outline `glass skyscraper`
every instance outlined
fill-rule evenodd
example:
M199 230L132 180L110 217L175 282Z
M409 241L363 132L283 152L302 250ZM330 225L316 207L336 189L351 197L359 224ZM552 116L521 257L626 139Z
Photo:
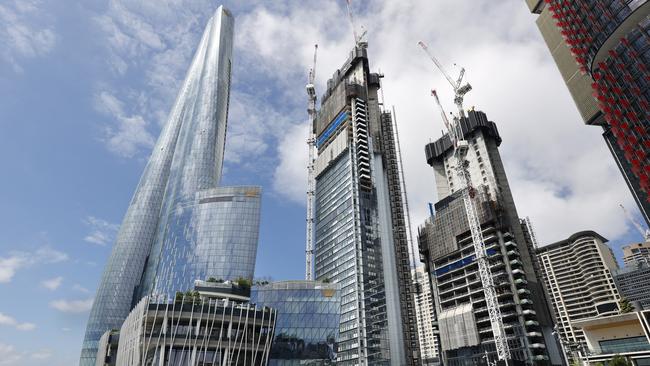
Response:
M338 284L309 281L284 281L253 287L251 294L251 303L260 306L271 307L277 311L275 333L269 361L269 366L320 365L330 365L335 363L338 349L338 336L340 316L340 289Z
M253 277L259 227L260 187L218 187L222 170L228 111L234 24L232 13L220 6L208 23L166 124L156 144L125 215L110 257L105 268L89 318L80 361L80 365L94 365L98 342L102 334L109 329L118 329L133 307L143 297L149 294L172 297L175 292L191 289L195 280L213 277L228 280Z
M381 108L378 96L381 75L369 72L366 43L358 43L350 54L349 58L327 83L327 88L313 126L318 154L314 166L316 180L315 199L315 254L314 267L316 280L328 280L341 286L341 312L337 361L341 365L399 365L419 363L415 310L404 205L403 188L399 168L400 163L392 115Z

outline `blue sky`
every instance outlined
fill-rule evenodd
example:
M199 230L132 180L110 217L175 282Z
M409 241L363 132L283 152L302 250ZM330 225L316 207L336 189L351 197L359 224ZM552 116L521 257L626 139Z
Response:
M206 0L6 1L0 4L0 163L0 294L0 365L75 364L88 311L115 234L153 144L169 110L207 19L220 3ZM619 201L634 211L630 196L596 128L584 126L523 1L455 0L396 2L376 0L355 4L358 21L369 30L371 64L385 73L386 99L397 107L414 228L426 218L426 203L434 200L433 178L423 159L422 146L443 128L427 91L436 84L443 99L451 93L415 44L420 38L428 42L444 63L462 62L475 89L467 99L498 123L504 141L501 150L520 215L531 217L543 244L562 239L576 231L593 228L609 238L616 252L622 244L640 240L617 207ZM320 95L325 81L344 60L353 42L342 1L225 1L236 17L236 42L224 184L260 184L265 189L256 275L280 279L303 278L304 218L306 147L305 79L315 41L319 43L318 86Z

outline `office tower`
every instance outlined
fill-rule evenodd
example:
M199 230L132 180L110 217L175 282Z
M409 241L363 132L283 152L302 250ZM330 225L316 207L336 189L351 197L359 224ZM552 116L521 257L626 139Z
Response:
M335 364L338 350L338 336L340 320L340 303L341 299L340 288L338 284L313 281L283 281L253 287L251 294L251 302L259 306L267 306L277 310L277 318L274 337L269 360L269 366L328 365Z
M378 98L381 75L370 72L366 44L358 43L347 60L328 82L313 128L318 152L314 169L315 183L315 278L340 284L342 295L338 361L339 365L419 364L412 281L410 274L410 265L398 147L395 137L394 119L390 113L384 111Z
M516 361L560 363L559 353L554 346L550 315L543 288L535 268L527 233L522 228L498 149L502 141L496 126L483 112L471 110L460 122L460 127L470 147L465 159L469 162L470 179L472 188L470 192L483 233L484 241L512 359ZM427 145L425 149L427 163L433 167L438 198L438 202L430 206L432 215L419 230L418 237L421 255L433 285L433 294L440 335L441 358L444 364L452 366L483 362L486 353L491 362L497 360L496 350L482 283L478 275L476 256L458 177L455 173L456 160L450 138L447 134L436 141Z
M208 281L196 281L194 290L186 293L177 293L174 299L169 299L165 296L149 295L143 297L130 313L120 328L116 356L116 365L123 366L158 365L240 365L263 366L267 365L277 314L276 310L265 306L258 306L247 303L250 292L250 282L247 280L240 283L223 283Z
M417 327L419 340L420 351L423 365L434 365L439 364L439 354L438 349L439 345L437 328L437 324L431 286L426 270L424 266L419 266L412 271L412 275L415 279L417 284L417 291L415 295Z
M612 272L613 278L619 293L621 297L629 300L632 304L640 306L643 310L650 310L650 262L641 261L631 263L622 268L617 269Z
M580 344L586 347L583 331L577 330L574 323L579 320L616 314L619 310L618 306L619 296L613 280L611 272L618 268L615 258L610 248L606 245L607 239L593 231L582 231L572 235L566 239L537 249L537 255L542 266L545 281L555 314L556 322L562 342L566 344Z
M245 277L252 278L257 242L259 214L259 187L218 188L222 168L228 109L234 20L229 10L219 7L208 23L167 121L155 146L128 208L101 280L89 318L80 361L81 365L94 365L98 341L106 330L119 328L131 309L143 297L152 293L172 297L176 291L190 289L195 279Z
M629 265L642 262L650 263L650 242L646 242L642 243L636 243L624 246L623 247L623 260L625 265Z
M586 125L598 126L603 129L603 136L647 224L650 225L650 169L647 162L650 157L650 123L649 117L650 92L648 88L650 56L647 49L650 39L650 3L646 0L525 0L532 12L540 15L536 22Z

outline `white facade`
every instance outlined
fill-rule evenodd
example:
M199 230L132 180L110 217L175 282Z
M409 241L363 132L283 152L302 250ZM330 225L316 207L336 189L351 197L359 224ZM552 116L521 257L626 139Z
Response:
M413 270L413 276L419 285L420 292L415 295L416 305L417 328L418 332L421 355L423 360L435 359L439 357L438 346L438 341L434 327L436 322L434 307L434 303L432 295L430 282L424 266L421 266Z
M148 296L140 301L125 320L120 330L120 340L116 358L116 366L165 365L215 365L242 364L263 366L267 364L274 332L276 313L274 309L222 299L205 297L185 297L172 302L155 300Z
M618 267L611 249L605 244L607 240L593 231L584 231L575 234L564 240L538 249L537 253L544 275L545 284L556 315L556 320L562 341L569 344L576 343L585 344L584 332L576 327L574 323L580 320L618 314L619 294L615 286L611 271Z

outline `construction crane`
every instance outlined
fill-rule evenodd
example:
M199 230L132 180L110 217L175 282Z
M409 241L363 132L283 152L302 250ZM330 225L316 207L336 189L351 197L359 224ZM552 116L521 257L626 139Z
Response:
M307 192L306 241L306 258L305 279L311 281L313 278L313 237L314 211L313 204L315 192L315 179L314 175L315 153L315 135L313 131L313 126L316 116L316 102L317 98L315 90L315 80L318 45L316 44L314 47L313 63L308 75L308 81L306 88L308 99L309 131L309 137L307 141L309 151L308 164L308 188Z
M418 43L431 59L443 75L451 85L454 91L454 102L458 109L458 115L453 115L453 121L449 121L435 90L431 90L447 129L454 149L453 154L456 160L455 172L458 176L465 210L469 225L478 268L479 275L481 280L497 353L498 359L507 362L511 357L504 326L491 271L476 207L473 201L476 190L472 187L469 169L469 162L466 158L469 145L465 139L460 122L465 116L463 108L463 97L473 88L468 84L462 84L465 71L462 67L459 77L455 80L447 73L439 61L430 53L426 44L422 40Z
M537 249L539 246L535 232L531 221L529 217L527 215L524 220L528 232L530 236L530 238L534 248Z
M632 223L642 236L643 237L645 242L650 242L650 229L643 229L642 225L638 222L634 216L632 216L622 204L618 204L624 212L629 221Z
M361 35L357 34L356 26L352 9L351 4L351 0L346 0L348 16L352 28L355 45L355 46L359 46L367 32L363 27L364 26L361 27L362 31Z

